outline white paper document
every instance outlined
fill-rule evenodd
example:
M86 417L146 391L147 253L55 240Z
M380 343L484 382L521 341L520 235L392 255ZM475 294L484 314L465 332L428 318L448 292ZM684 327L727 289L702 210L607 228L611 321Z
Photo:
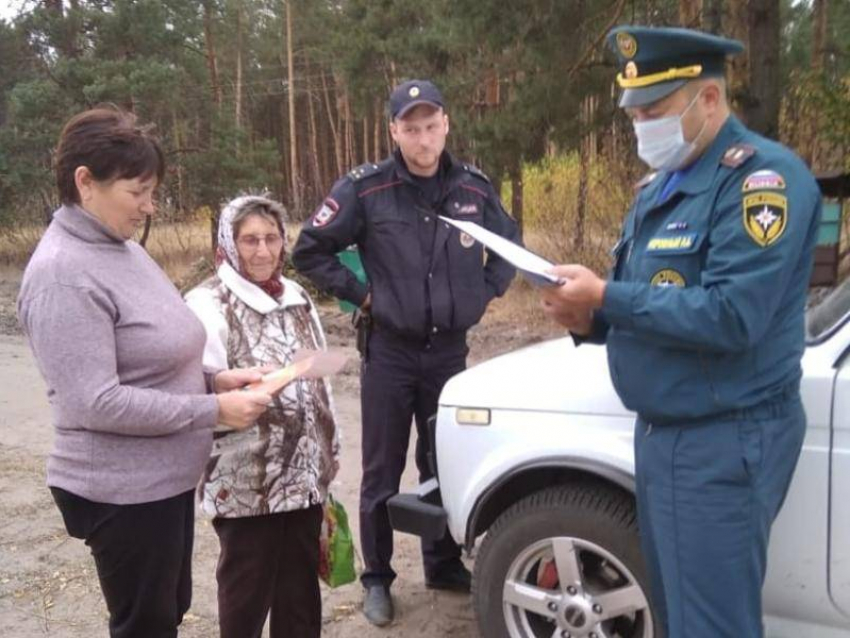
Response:
M534 284L547 286L563 284L562 280L547 271L554 267L552 263L519 245L496 234L471 221L463 221L440 216L440 219L467 234L512 264L527 278Z

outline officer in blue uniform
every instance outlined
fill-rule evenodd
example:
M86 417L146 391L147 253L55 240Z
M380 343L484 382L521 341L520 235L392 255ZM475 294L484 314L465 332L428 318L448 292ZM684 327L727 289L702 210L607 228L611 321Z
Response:
M566 284L543 292L544 308L580 341L607 343L610 373L617 392L627 407L637 412L635 451L638 516L656 620L669 638L749 638L762 636L761 588L765 574L769 531L785 497L802 445L806 422L799 395L804 337L804 311L821 205L817 184L805 164L788 149L747 129L729 110L723 73L726 56L742 51L741 43L692 30L625 26L614 29L607 39L619 57L621 104L634 123L639 157L654 170L641 180L614 251L614 267L607 282L579 264L555 268Z
M384 626L394 618L389 588L396 575L390 564L394 545L385 502L397 493L406 458L411 422L415 418L418 433L416 460L421 482L429 479L427 421L436 411L439 394L447 379L465 368L467 330L479 321L491 299L504 294L516 271L495 253L485 254L481 245L439 219L437 215L472 221L510 240L519 241L517 226L504 210L488 178L475 167L460 161L444 150L449 125L441 93L431 82L416 79L397 86L390 96L390 131L399 149L379 164L363 164L336 182L328 196L304 226L293 252L294 265L320 288L363 309L373 327L362 343L361 395L363 471L360 506L360 536L366 568L360 580L367 589L363 612L371 623ZM469 591L470 575L460 560L460 550L448 534L439 542L422 541L426 587ZM334 255L351 244L358 245L369 283L359 283Z

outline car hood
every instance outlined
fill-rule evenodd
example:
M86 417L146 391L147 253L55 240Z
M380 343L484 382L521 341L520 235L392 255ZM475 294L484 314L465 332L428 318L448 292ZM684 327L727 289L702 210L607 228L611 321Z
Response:
M614 391L610 378L605 347L587 345L577 348L571 338L562 338L537 344L483 362L455 376L446 384L440 397L440 405L504 409L614 415L626 416L632 414L624 407Z

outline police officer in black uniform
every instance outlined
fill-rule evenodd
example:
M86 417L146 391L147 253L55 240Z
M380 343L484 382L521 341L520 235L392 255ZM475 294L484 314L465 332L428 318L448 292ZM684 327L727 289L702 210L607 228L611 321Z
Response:
M363 471L360 506L360 536L366 567L361 579L367 591L363 612L372 624L387 625L394 617L389 588L396 575L390 564L394 544L385 502L397 492L405 463L412 419L417 427L416 461L421 482L432 477L427 461L426 420L436 412L439 393L447 380L465 368L467 330L480 320L489 302L506 291L515 273L511 265L437 217L441 216L471 221L518 243L518 227L504 210L488 178L478 169L460 161L444 150L449 124L440 92L430 81L412 80L395 87L389 102L391 134L399 149L379 164L363 164L340 179L301 232L292 256L296 268L321 288L359 307L371 323L371 330L361 347L362 463ZM448 534L440 542L422 542L426 586L430 588L469 591L470 575L460 560L460 549ZM353 243L359 247L369 284L360 283L335 255Z

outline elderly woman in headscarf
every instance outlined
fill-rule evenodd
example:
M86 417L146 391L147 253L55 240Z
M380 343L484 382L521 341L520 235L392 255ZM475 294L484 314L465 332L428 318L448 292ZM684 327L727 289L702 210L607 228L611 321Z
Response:
M323 379L299 379L285 387L254 426L241 432L216 431L212 454L198 489L202 511L212 516L221 549L217 570L219 617L222 638L259 638L270 612L270 638L320 636L321 626L321 601L318 581L319 537L328 487L338 468L339 445L329 384ZM299 284L282 276L286 239L283 205L263 196L242 196L228 203L220 216L216 274L187 294L186 301L206 327L205 365L221 367L281 367L290 364L299 348L325 349L326 341L314 303Z

